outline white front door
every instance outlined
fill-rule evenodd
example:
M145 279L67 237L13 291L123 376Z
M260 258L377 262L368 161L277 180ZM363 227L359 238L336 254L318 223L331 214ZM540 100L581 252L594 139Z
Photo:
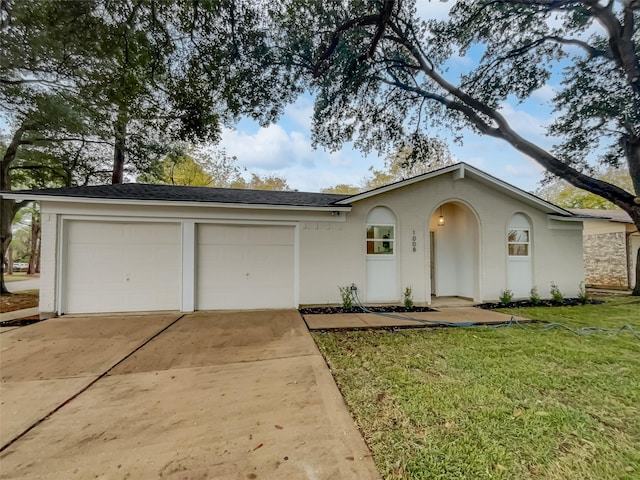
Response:
M508 288L513 294L514 298L529 298L532 286L531 249L531 228L528 219L522 214L516 214L511 217L507 230L507 282Z
M396 237L395 214L385 207L376 207L369 214L367 218L366 235L366 279L367 283L366 296L366 302L396 302L400 300L397 278L396 247L397 249Z

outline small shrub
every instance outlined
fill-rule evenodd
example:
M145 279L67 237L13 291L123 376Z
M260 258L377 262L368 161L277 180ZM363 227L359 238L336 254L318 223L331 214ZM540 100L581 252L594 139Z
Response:
M541 303L541 298L537 290L537 287L533 286L530 291L530 298L529 296L530 301L533 305L537 305Z
M345 310L349 310L353 309L353 293L350 286L338 286L341 298L342 298L342 308Z
M403 298L404 306L407 308L413 308L414 304L412 296L412 288L409 286L407 286L404 291Z
M589 298L589 296L585 288L584 282L580 282L579 285L578 291L578 295L577 297L579 301L582 305L584 305L588 302Z
M550 292L552 300L557 303L562 303L564 299L564 295L561 292L558 286L553 282L551 282L551 287Z
M505 289L501 291L500 296L500 302L504 304L508 304L512 301L513 297L513 293L510 289Z

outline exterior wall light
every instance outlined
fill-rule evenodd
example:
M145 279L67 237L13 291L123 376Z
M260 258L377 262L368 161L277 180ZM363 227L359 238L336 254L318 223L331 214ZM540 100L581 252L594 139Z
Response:
M440 207L440 213L437 224L439 226L444 226L445 224L445 220L443 216L442 207L441 205Z

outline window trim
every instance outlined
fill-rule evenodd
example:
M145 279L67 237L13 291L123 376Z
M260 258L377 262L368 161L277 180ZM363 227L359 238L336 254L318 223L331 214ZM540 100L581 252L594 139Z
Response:
M396 249L395 243L397 238L396 225L394 224L372 223L371 224L367 223L365 230L365 252L368 257L377 258L391 257L396 255ZM370 238L366 236L371 227L389 227L393 229L393 238L380 238L374 237ZM369 253L367 247L369 242L389 242L391 245L391 252Z
M508 227L506 234L507 244L507 253L508 257L513 258L527 258L531 256L531 228L513 227ZM509 236L510 231L516 231L527 232L527 242L510 241ZM527 245L527 255L514 255L510 253L510 245Z

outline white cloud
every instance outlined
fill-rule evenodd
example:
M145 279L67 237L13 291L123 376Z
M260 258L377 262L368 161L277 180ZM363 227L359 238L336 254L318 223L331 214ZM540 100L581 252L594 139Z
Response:
M303 164L311 167L314 162L312 149L309 141L304 134L296 131L287 132L279 125L271 125L267 127L258 129L256 133L250 134L230 129L223 129L222 139L219 146L226 149L227 153L237 157L240 164L249 168L258 168L266 170L278 170L294 164Z
M540 174L530 165L524 164L507 164L505 167L505 171L508 175L516 177L536 177Z
M554 86L549 85L545 85L535 90L531 93L531 98L538 100L544 103L550 102L555 96L557 92Z
M314 106L312 98L305 96L299 96L293 104L286 106L284 112L285 116L298 126L308 132L311 128Z
M535 136L539 140L545 138L546 128L553 119L550 115L542 117L536 116L524 110L514 108L513 106L507 103L503 103L500 108L500 112L507 120L513 129L519 134L525 137Z

